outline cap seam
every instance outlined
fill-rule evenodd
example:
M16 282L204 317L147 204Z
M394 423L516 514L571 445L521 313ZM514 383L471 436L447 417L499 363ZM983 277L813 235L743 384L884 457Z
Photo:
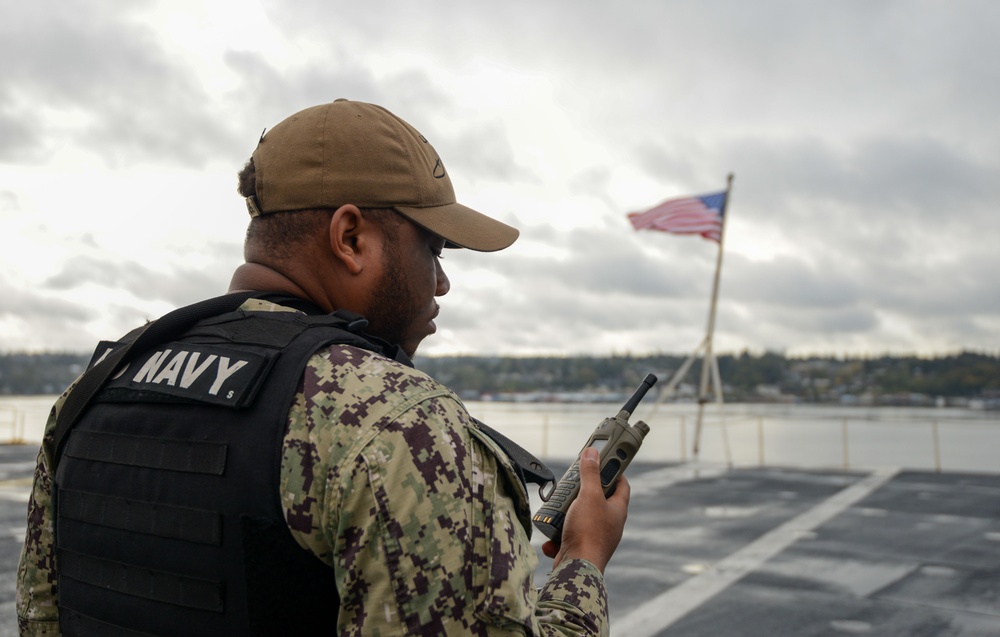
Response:
M256 198L256 202L258 207L263 214L264 211L264 196L263 196L265 181L266 169L261 170L261 162L254 160L254 194ZM257 151L265 141L263 137L259 141L257 147L251 155L252 159L257 153Z
M411 148L402 135L402 131L394 130L398 127L392 127L392 133L403 148L406 157L407 163L411 168L408 172L415 191L417 195L417 200L422 202L424 199L424 192L419 179L417 178L415 165ZM395 120L406 133L412 137L411 132L407 124L383 107L379 107L390 119Z
M321 133L321 140L320 144L321 150L321 164L320 168L321 178L321 190L320 201L327 201L328 189L327 160L328 142L326 130L331 109L326 107L323 112L323 119Z

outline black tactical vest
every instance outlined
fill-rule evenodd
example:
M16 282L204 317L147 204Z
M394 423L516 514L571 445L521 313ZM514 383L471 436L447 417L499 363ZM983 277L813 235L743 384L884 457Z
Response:
M56 470L56 532L60 626L63 634L120 637L147 635L199 636L328 634L336 628L337 597L332 570L295 542L286 525L279 496L281 453L290 405L309 357L326 344L345 343L380 352L381 347L346 328L364 327L334 315L308 316L294 313L236 311L200 322L182 337L139 354L98 393L89 407L70 429ZM103 342L93 363L123 345Z

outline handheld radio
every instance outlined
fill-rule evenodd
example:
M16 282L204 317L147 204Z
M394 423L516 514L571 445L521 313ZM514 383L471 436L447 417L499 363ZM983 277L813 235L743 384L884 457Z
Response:
M649 373L615 418L605 418L595 430L583 448L594 447L600 452L600 476L605 498L613 494L618 480L633 459L650 428L642 420L632 425L628 424L628 419L647 392L657 382L657 377ZM570 505L577 496L580 488L579 455L554 488L547 494L539 494L544 503L533 517L534 526L553 541L560 542L564 520Z

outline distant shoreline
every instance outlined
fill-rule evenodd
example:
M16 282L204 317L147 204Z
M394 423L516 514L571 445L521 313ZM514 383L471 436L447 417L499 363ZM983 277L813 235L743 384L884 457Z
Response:
M1000 448L1000 411L949 407L925 407L859 406L733 402L722 405L709 404L704 407L701 458L704 462L754 466L830 467L849 468L887 465L945 471L996 471L995 449ZM470 414L506 434L542 460L569 460L598 423L619 411L620 403L528 403L465 400ZM692 459L691 446L695 438L698 406L691 402L656 403L648 400L640 404L630 420L645 420L652 430L641 450L642 461L673 462ZM0 396L0 443L10 442L15 430L10 420L17 420L22 444L37 446L56 395L26 396Z

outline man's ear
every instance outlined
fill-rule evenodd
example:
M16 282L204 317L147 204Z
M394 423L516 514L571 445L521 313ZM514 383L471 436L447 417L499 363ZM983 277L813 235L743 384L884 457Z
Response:
M329 237L330 247L334 258L343 263L347 270L352 274L358 274L364 269L365 261L369 251L369 238L366 233L366 226L361 211L353 203L342 206L335 211L331 219L329 227Z

